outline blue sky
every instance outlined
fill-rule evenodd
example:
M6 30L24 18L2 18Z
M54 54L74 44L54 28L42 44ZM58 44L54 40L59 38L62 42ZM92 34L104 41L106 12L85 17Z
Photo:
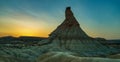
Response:
M73 12L76 18L80 24L81 28L89 35L93 37L102 37L108 39L120 39L120 4L120 0L0 0L0 36L12 35L13 36L20 36L24 35L31 36L43 36L47 37L48 34L54 30L57 26L63 22L65 18L64 15L65 8L68 6L71 6Z

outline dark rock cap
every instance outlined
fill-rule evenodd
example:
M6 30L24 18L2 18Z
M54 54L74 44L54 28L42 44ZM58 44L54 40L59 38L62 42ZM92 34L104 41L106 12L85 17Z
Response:
M71 7L67 7L66 9L71 9Z
M72 10L71 12L71 7L67 7L65 11L65 15L66 19L71 19L69 18L74 17L73 14Z

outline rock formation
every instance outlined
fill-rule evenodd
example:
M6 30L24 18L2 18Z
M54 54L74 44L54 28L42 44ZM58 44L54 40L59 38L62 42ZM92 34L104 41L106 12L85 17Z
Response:
M79 26L79 24L75 18L70 8L71 7L67 7L65 12L65 16L66 18L63 23L59 26L58 26L56 30L53 31L50 35L50 37L54 37L54 36L61 39L71 39L69 38L74 39L86 39L90 38Z
M93 38L87 35L81 28L78 22L74 16L74 14L72 12L70 7L67 7L65 11L65 18L64 22L60 25L51 33L49 37L49 41L53 43L51 44L57 45L53 47L60 47L58 48L66 50L77 53L82 56L99 56L99 55L103 56L101 55L112 54L110 53L114 51L113 48L108 47L103 45Z

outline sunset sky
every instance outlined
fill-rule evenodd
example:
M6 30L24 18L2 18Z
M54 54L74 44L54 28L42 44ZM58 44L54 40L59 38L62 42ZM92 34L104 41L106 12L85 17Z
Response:
M80 24L81 28L90 36L95 37L102 37L108 39L120 39L120 0L0 0L0 36L31 36L46 37L59 25L63 22L65 18L64 15L65 8L68 6L71 6L73 12L76 18Z

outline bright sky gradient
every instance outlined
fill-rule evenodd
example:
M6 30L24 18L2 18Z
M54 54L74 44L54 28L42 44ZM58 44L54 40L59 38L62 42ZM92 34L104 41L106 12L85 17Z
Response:
M57 26L63 22L65 18L64 15L65 8L68 6L71 6L73 12L76 18L80 24L81 28L90 36L95 37L102 37L108 39L120 39L120 0L0 0L0 36L6 36L10 35L15 36L38 36L47 37Z

